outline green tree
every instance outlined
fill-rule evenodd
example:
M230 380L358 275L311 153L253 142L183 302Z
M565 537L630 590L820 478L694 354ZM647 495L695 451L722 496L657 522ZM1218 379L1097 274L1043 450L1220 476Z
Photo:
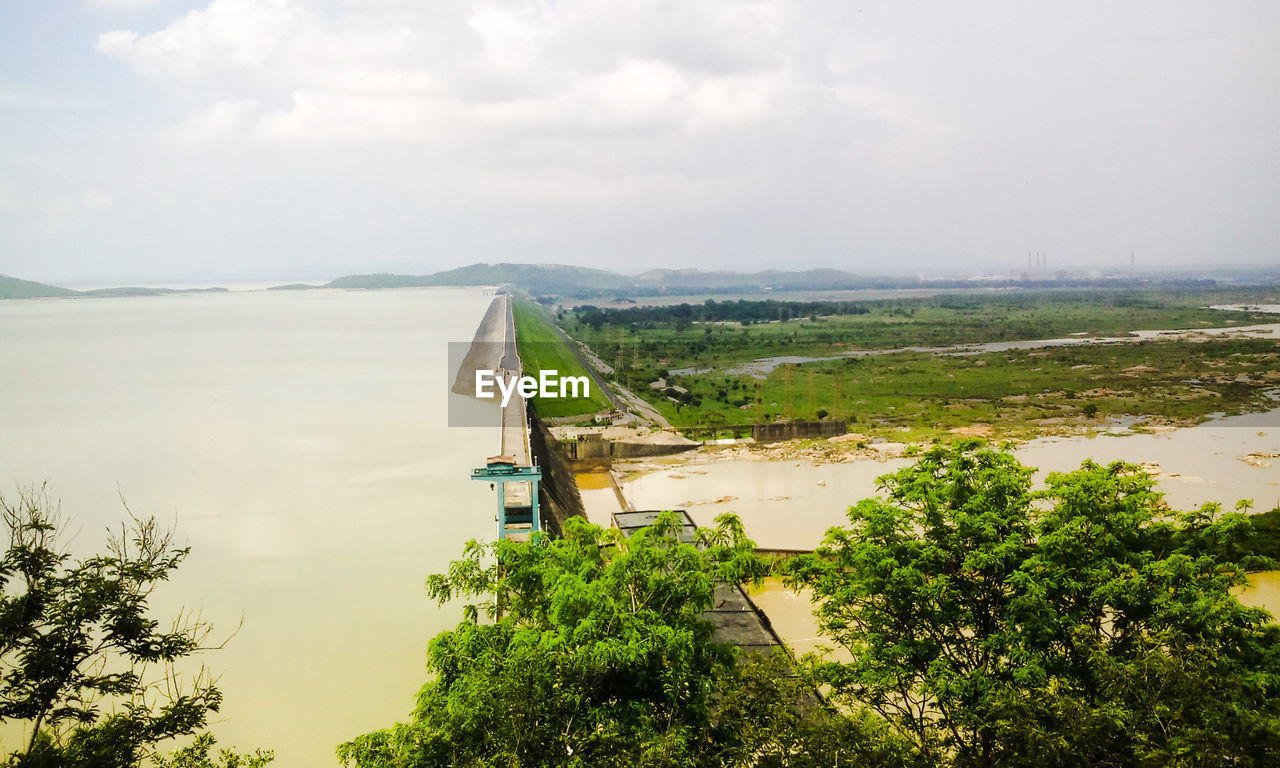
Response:
M262 768L273 760L275 754L269 751L255 750L253 755L240 754L228 749L221 749L215 758L210 752L217 742L212 734L206 732L197 735L191 744L176 750L167 756L156 756L153 761L155 768Z
M532 543L468 544L461 559L428 581L428 593L442 603L458 597L482 598L467 607L465 621L430 641L427 666L434 678L422 688L411 722L360 737L337 748L342 761L364 768L405 768L421 766L625 766L824 765L823 753L808 754L795 739L807 729L824 733L827 753L867 756L885 763L894 752L861 728L822 728L823 722L847 722L817 706L802 706L804 683L778 673L785 659L744 660L733 647L716 643L702 613L711 606L718 584L734 584L764 576L767 568L733 516L720 517L700 548L682 540L678 518L667 512L651 527L622 542L618 534L573 518L559 539L537 536Z
M1008 454L968 442L927 451L916 465L880 479L887 498L866 500L849 510L849 526L832 529L818 552L789 564L790 582L812 588L822 631L853 656L849 663L824 662L817 668L837 701L868 705L932 764L962 766L1264 766L1280 762L1280 630L1264 611L1243 607L1229 591L1246 580L1238 558L1250 528L1245 516L1209 506L1188 514L1166 508L1150 477L1134 465L1085 463L1079 471L1050 475L1044 492L1031 492L1031 472Z
M148 615L148 599L155 587L170 577L189 551L172 545L172 533L159 528L154 519L137 520L109 538L107 554L74 560L60 545L58 519L43 489L21 494L15 504L0 497L0 509L10 540L0 565L0 722L23 725L24 743L6 748L5 766L61 768L125 768L154 755L154 746L168 738L196 733L221 703L220 692L204 672L186 681L173 672L171 664L200 650L211 628L205 623L181 617L167 631Z

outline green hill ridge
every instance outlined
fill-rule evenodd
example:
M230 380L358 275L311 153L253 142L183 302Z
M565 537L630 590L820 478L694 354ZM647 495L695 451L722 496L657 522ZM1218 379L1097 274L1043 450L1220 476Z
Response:
M15 298L37 298L71 296L78 295L80 292L48 284L0 275L0 299Z

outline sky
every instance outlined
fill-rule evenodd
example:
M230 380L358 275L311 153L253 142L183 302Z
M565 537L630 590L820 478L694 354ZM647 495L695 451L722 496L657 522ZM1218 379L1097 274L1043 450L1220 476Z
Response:
M551 262L636 272L655 267L721 269L836 267L860 273L1022 271L1029 251L1044 252L1050 268L1127 267L1131 251L1139 266L1280 265L1280 3L1271 0L1080 0L1070 3L799 0L5 0L0 3L0 274L58 282L118 278L320 279L370 270L425 273L480 261Z

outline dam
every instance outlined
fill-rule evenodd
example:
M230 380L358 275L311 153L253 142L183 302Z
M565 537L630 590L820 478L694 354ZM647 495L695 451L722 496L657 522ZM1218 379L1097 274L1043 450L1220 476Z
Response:
M485 466L472 470L471 479L491 483L496 494L496 539L529 540L536 530L559 535L568 517L583 517L595 524L616 528L627 536L653 523L663 510L637 510L630 504L610 471L574 474L569 456L538 416L535 408L518 396L499 409L499 454L486 459ZM513 298L505 293L494 299L458 372L453 391L470 392L478 370L493 370L510 382L523 375L512 309ZM713 625L715 641L735 645L747 653L788 652L766 615L740 586L727 584L717 587L713 604L703 615ZM680 540L700 546L697 528L685 510L674 510L682 521ZM591 478L592 487L583 498L577 478Z
M497 497L495 518L497 539L527 540L532 533L544 529L539 502L539 489L542 473L534 459L531 448L528 407L524 398L515 396L499 407L499 449L497 455L487 458L485 466L472 470L471 480L489 482ZM479 371L491 371L509 387L521 378L523 371L517 348L511 295L503 294L495 298L482 321L472 345L457 374L453 388L455 392L470 393Z

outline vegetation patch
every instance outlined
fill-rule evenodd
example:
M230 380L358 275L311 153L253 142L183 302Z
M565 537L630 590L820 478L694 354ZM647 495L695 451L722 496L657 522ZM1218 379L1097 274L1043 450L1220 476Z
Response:
M1209 505L1188 514L1167 510L1150 476L1132 464L1085 464L1075 472L1050 474L1045 491L1031 491L1031 471L1008 454L971 442L929 450L917 464L880 479L886 497L864 500L850 510L848 526L832 529L817 552L787 562L791 583L812 589L821 633L850 654L852 662L817 662L817 677L829 685L834 702L875 711L927 766L1272 765L1280 758L1277 735L1280 630L1267 612L1243 606L1230 592L1247 580L1238 559L1250 526L1245 515Z
M1278 321L1275 314L1210 310L1204 304L1228 300L1227 295L1184 293L1083 296L1077 293L942 297L862 303L708 302L704 305L603 310L587 307L561 313L567 328L590 344L623 386L644 397L675 426L730 437L735 426L781 420L844 419L852 430L874 437L914 440L963 435L981 423L984 435L1005 439L1082 432L1107 426L1109 417L1130 416L1161 424L1193 424L1215 413L1232 414L1274 406L1273 393L1280 383L1280 339L1196 336L973 353L932 348L983 342L1075 337L1122 337L1137 329L1205 328ZM844 313L787 320L789 312L835 309ZM772 313L783 320L758 320Z
M1251 516L1250 519L1254 527L1254 535L1250 544L1250 552L1260 557L1276 562L1280 562L1280 506L1271 510Z
M357 768L425 768L429 766L685 766L909 768L1038 768L1042 766L1265 766L1280 761L1280 631L1266 611L1243 606L1232 592L1246 582L1242 550L1250 529L1247 516L1211 504L1187 513L1168 510L1148 473L1133 464L1085 464L1077 471L1050 475L1045 491L1032 491L1032 472L1008 453L965 441L928 450L915 465L879 479L885 496L861 501L849 511L849 525L832 529L819 550L772 566L792 585L810 590L823 639L844 651L840 656L753 655L717 641L704 612L722 599L721 585L756 582L770 570L733 515L722 515L692 543L672 512L630 537L571 518L561 539L537 534L531 542L470 543L446 573L428 578L428 592L436 601L467 600L464 622L430 641L427 680L407 721L357 737L337 749L342 762Z
M512 304L518 349L525 375L537 378L541 371L557 371L556 377L591 377L564 338L558 333L540 307L529 302L517 300ZM542 417L564 417L595 413L610 409L608 401L592 380L589 397L531 398Z

